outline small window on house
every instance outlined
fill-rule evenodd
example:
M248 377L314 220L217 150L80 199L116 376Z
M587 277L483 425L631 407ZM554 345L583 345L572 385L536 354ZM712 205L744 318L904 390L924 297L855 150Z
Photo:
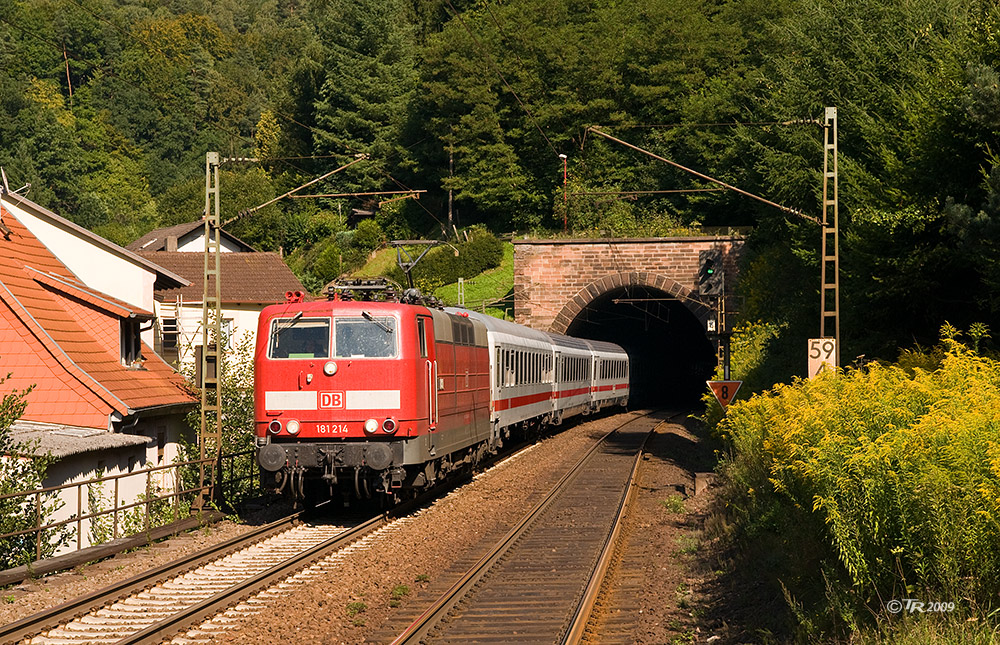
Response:
M234 320L224 318L220 327L220 332L224 342L225 349L233 350L234 324Z
M176 318L163 318L161 321L161 330L162 346L164 350L171 350L176 351L178 344L178 330Z
M128 319L121 319L120 328L121 362L124 366L136 369L141 368L143 358L141 354L140 324L138 320L130 318Z
M165 454L165 429L158 429L156 434L157 450L157 466L163 465Z

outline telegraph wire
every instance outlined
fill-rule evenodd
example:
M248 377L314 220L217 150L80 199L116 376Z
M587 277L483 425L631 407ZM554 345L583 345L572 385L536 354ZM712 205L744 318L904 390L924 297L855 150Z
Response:
M804 125L818 125L822 127L823 123L815 119L794 119L783 121L739 122L693 123L657 124L647 124L615 125L614 128L619 129L640 129L644 128L653 129L694 128L723 127L758 127ZM604 127L596 124L594 128L599 128Z

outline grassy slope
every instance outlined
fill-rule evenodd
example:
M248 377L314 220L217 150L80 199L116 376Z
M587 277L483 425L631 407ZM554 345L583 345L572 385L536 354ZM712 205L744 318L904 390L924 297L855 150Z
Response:
M393 268L397 266L397 261L396 250L393 248L385 248L376 252L375 257L371 259L362 267L352 274L353 277L361 278L385 276Z
M513 244L503 243L503 256L500 266L465 281L465 307L472 309L481 310L485 307L488 313L497 315L498 311L509 310L512 316L512 301L500 303L513 289ZM373 259L368 262L360 269L353 273L353 277L373 277L386 275L390 269L396 266L396 251L390 248L378 251ZM449 305L458 305L458 285L456 283L439 287L433 294Z
M484 306L488 309L493 308L501 309L512 308L512 301L505 304L500 302L513 290L513 245L508 242L503 244L503 256L500 266L464 281L465 307L471 309L482 310ZM456 283L439 287L434 294L446 303L458 305L458 285Z

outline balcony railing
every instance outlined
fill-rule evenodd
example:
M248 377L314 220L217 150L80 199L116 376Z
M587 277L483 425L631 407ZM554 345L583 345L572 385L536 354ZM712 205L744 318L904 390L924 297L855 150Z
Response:
M42 559L43 550L50 553L52 537L59 541L55 548L64 551L75 544L75 549L149 531L153 528L174 522L190 513L192 502L203 493L208 499L213 499L210 484L199 482L199 466L218 467L221 471L218 500L227 508L234 508L247 499L261 493L252 450L222 455L220 464L213 466L214 458L181 462L137 470L133 472L96 477L91 479L0 496L0 503L21 498L20 508L26 513L33 505L35 520L34 525L0 535L0 545L22 536L33 536L35 560ZM43 508L55 494L65 503L74 496L64 493L75 489L75 510L65 519L47 522ZM120 494L129 479L129 489L135 491L135 478L144 478L144 492L136 496L136 500L124 504ZM110 500L105 499L105 492L112 492ZM109 508L101 508L108 501Z

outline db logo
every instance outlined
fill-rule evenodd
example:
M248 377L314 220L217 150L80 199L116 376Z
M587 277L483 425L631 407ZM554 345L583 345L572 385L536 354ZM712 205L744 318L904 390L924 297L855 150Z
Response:
M337 409L343 407L343 392L319 392L319 408L328 408Z

